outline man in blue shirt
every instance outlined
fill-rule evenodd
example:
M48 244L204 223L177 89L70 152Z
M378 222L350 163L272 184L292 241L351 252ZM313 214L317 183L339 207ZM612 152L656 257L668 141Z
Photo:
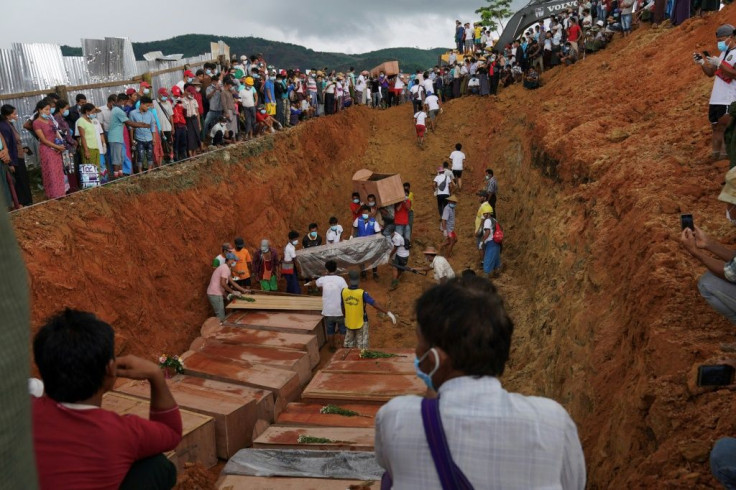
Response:
M156 129L156 123L154 115L150 109L152 105L152 99L146 95L140 98L140 105L138 109L131 111L130 116L131 121L143 124L135 129L131 130L134 142L133 146L137 149L136 173L140 173L143 168L144 156L147 163L146 170L154 165L153 158L153 133Z
M361 215L356 218L353 223L353 236L358 238L370 236L381 232L381 227L371 214L371 207L364 205L360 209ZM372 271L374 280L378 279L377 267L374 267ZM362 278L366 278L367 274L365 270L362 270L361 275Z
M124 94L120 94L117 98L113 105L111 112L107 138L110 145L111 159L114 171L113 178L123 177L123 172L122 167L125 153L124 146L124 127L139 128L148 127L147 123L138 122L134 122L130 120L121 106L129 104L129 97Z

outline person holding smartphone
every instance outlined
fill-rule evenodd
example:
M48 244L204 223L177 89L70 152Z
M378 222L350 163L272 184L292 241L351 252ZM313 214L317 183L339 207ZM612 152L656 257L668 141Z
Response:
M717 311L736 324L736 250L726 247L709 236L697 226L692 223L692 227L683 227L681 235L681 244L690 254L701 262L709 270L698 280L698 289L703 298ZM726 219L736 226L736 167L726 174L726 182L718 199L726 203Z
M712 139L712 157L714 161L723 158L727 158L723 136L730 121L728 113L728 107L736 98L734 88L736 73L734 66L736 62L736 42L734 38L734 27L729 24L723 24L715 32L719 54L713 57L706 50L702 53L693 53L693 61L699 65L706 76L714 78L714 82L709 103L709 120L713 128Z

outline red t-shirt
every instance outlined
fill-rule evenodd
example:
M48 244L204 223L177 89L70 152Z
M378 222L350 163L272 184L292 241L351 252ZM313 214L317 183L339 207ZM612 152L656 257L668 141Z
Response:
M256 120L259 124L268 118L268 114L263 114L259 112L256 113Z
M395 210L394 223L397 225L409 225L409 211L411 207L411 201L406 200L402 202L395 205Z
M350 208L352 215L352 221L353 221L359 217L361 213L360 211L362 206L358 202L358 204L351 202L350 204Z
M576 42L580 36L581 32L580 28L577 24L573 24L568 30L568 41L572 42Z
M133 415L122 416L101 408L71 409L45 396L32 399L33 440L39 481L41 490L50 489L57 490L118 489L120 484L135 461L174 449L182 439L182 422L178 406L165 412L150 411L150 421Z

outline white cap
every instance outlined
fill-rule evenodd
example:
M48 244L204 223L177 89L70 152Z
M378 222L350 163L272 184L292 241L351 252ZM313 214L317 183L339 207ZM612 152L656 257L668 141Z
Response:
M28 378L28 386L29 394L37 398L42 397L44 392L44 383L40 379L36 378Z

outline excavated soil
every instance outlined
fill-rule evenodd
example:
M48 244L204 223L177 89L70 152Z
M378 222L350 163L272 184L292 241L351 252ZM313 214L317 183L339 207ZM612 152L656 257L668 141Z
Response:
M477 203L473 193L481 184L484 168L493 167L500 182L499 218L505 229L504 272L497 281L517 325L511 361L502 382L510 389L560 400L577 422L586 457L590 488L712 488L716 482L709 475L708 452L716 438L736 432L731 391L699 391L692 387L695 365L719 360L719 343L733 341L732 327L700 298L695 283L704 269L679 248L679 213L692 212L698 225L728 243L736 234L723 217L724 206L716 200L728 163L711 163L707 109L711 83L690 60L692 50L714 50L713 33L734 9L730 7L706 19L691 19L678 29L642 29L573 67L555 69L543 75L544 86L533 93L513 86L496 99L467 98L449 102L423 150L416 147L410 105L379 112L360 107L327 119L312 121L284 134L224 150L160 172L15 213L14 222L32 280L34 330L51 313L65 306L93 310L118 329L119 350L149 356L185 350L210 312L205 290L220 243L242 234L252 249L265 236L282 248L290 228L305 232L308 222L319 221L323 232L329 216L337 215L345 228L349 228L350 177L363 166L379 172L398 172L411 183L416 196L414 240L410 265L422 264L421 248L442 241L431 183L435 169L461 141L468 158L458 210L458 242L451 262L457 271L478 265L472 230ZM414 345L413 301L434 282L429 278L405 273L398 290L389 293L390 269L383 267L379 281L366 280L364 287L400 318L397 327L371 311L371 342L374 347L410 347Z

